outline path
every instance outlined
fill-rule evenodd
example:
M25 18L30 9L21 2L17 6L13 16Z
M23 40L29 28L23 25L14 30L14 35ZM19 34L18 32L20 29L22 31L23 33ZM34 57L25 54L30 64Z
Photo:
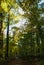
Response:
M39 65L39 61L36 59L35 61L34 59L28 60L16 59L12 59L12 60L5 63L2 65Z

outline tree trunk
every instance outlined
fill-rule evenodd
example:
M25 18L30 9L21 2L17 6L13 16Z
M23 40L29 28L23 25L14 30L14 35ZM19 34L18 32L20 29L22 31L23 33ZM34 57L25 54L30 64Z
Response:
M0 20L0 49L1 53L0 51L0 57L4 56L3 55L2 50L3 52L3 30L2 32L3 24L3 15L4 14L0 13L0 17L1 15Z
M9 49L9 16L8 14L8 18L7 27L7 34L6 45L6 58L8 58L9 54L8 55Z

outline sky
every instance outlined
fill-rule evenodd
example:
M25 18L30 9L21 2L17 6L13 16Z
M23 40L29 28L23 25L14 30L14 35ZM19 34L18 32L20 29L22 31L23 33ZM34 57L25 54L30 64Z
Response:
M44 2L44 0L41 0L40 4Z

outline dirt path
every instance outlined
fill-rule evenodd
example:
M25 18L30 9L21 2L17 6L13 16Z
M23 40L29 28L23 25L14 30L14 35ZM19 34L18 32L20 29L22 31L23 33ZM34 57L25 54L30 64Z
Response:
M2 65L39 65L39 61L36 59L37 60L31 59L33 60L26 60L18 59L14 59L12 60L7 62Z

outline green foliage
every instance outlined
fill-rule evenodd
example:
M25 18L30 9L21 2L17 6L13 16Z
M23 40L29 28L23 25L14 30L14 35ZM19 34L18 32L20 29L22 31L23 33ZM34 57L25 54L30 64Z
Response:
M44 13L44 9L43 8L39 8L38 6L38 2L39 4L40 0L2 0L1 2L0 9L0 10L3 16L4 13L4 18L2 15L0 19L2 22L0 25L2 24L3 27L0 26L1 31L4 35L3 36L3 48L1 49L0 47L0 53L1 51L0 57L1 55L2 53L4 58L7 56L8 57L14 56L15 58L16 56L25 58L31 56L37 56L41 55L39 56L44 55L44 16L40 16ZM17 24L19 26L18 23L21 19L22 20L25 19L26 20L26 24L25 22L24 26L17 27L17 26L14 25ZM19 7L21 7L24 13L25 14L20 14L19 11ZM1 41L1 37L2 37L0 33L0 39ZM6 32L4 31L7 30ZM23 20L22 22L24 22ZM12 35L11 33L12 31Z

